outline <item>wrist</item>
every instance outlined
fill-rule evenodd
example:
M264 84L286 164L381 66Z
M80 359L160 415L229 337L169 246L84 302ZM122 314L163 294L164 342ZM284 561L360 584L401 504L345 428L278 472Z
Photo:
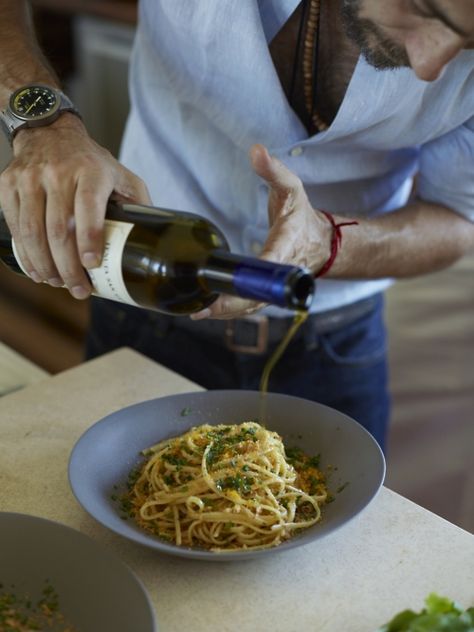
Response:
M331 253L331 245L333 230L324 213L319 209L314 209L316 237L313 241L316 247L313 247L313 251L315 255L312 260L311 270L316 278L319 271L324 265L329 258Z
M12 141L12 147L14 152L21 150L25 145L38 140L49 138L62 132L69 130L75 133L79 132L88 135L85 126L80 116L72 112L65 112L48 126L32 128L24 128L18 131Z
M321 209L320 212L325 218L328 225L329 224L331 228L329 246L329 254L319 269L315 274L315 278L326 276L333 267L339 252L342 245L342 233L341 228L348 226L358 225L358 221L353 220L345 221L339 221L330 213Z

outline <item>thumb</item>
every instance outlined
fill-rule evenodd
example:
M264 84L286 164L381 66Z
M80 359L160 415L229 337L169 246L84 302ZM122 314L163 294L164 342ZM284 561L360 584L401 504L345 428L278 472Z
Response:
M255 171L276 193L283 194L287 194L292 190L297 189L301 183L300 179L293 173L280 161L276 158L270 155L266 147L260 144L255 144L250 148L249 155L252 166Z

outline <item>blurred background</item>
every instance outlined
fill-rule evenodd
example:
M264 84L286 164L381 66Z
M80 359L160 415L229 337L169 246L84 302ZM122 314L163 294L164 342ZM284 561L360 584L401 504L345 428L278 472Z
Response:
M399 282L387 292L387 324L390 336L389 350L393 411L388 453L386 486L470 532L474 532L474 473L473 468L474 426L472 422L474 406L474 253L447 270L416 279ZM34 0L31 4L40 41L68 93L81 112L90 133L116 156L128 109L127 71L136 21L136 0ZM35 284L14 274L0 264L0 395L82 363L83 341L88 321L88 302L74 301L67 292ZM10 160L10 146L0 137L0 171Z

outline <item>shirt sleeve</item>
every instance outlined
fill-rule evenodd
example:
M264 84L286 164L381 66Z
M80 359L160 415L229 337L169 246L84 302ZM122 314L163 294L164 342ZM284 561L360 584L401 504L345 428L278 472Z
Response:
M424 200L447 206L474 223L474 116L467 122L448 133L420 147L420 168L417 186L419 196Z

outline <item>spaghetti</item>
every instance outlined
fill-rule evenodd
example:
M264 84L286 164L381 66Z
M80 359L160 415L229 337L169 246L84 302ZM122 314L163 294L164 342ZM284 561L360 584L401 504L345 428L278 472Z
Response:
M321 517L321 506L328 498L324 477L318 467L320 458L306 456L300 449L286 450L279 435L264 428L256 422L251 421L236 425L205 425L194 427L181 436L163 441L143 451L146 461L129 479L129 489L121 504L140 526L159 537L179 545L218 551L260 549L276 546L296 533L317 523Z

